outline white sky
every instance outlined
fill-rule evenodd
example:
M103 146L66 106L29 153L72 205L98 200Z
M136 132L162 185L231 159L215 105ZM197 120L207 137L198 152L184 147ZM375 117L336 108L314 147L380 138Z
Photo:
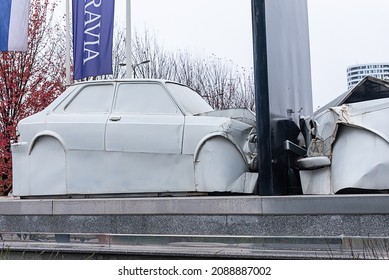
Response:
M311 49L311 57L313 100L314 108L324 105L340 94L347 90L346 70L348 66L360 63L366 63L389 62L389 37L385 32L389 27L389 0L308 0ZM253 63L252 48L251 0L132 0L132 29L140 32L146 29L157 37L164 47L169 50L184 49L206 55L214 54L219 57L231 60L237 65L247 68L251 68ZM116 0L116 17L124 21L125 13L125 0Z
M335 97L347 90L346 67L356 64L389 62L389 36L386 34L389 27L389 0L308 0L310 30L312 75L314 108L324 105Z

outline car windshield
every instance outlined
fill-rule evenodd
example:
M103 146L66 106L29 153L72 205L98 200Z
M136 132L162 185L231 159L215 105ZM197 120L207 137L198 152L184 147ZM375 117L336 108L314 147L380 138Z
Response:
M185 112L187 114L195 115L211 111L213 111L213 108L197 93L193 90L185 86L179 84L173 83L165 83L171 93L173 97L179 104Z

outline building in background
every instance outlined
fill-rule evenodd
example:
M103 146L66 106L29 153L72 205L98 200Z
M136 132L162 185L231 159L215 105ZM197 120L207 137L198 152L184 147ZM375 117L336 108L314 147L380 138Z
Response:
M354 86L361 81L364 77L368 76L372 76L380 79L389 80L389 63L376 63L374 64L360 64L351 66L347 68L347 79L348 89L352 88Z

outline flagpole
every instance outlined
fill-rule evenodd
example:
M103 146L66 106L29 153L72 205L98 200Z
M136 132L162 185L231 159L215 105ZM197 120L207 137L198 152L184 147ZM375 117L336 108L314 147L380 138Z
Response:
M66 85L70 85L70 18L69 0L66 0L66 59L65 63L66 71Z
M131 0L127 0L126 5L126 77L130 79L133 77L132 64L132 48L131 43L132 45L131 34Z

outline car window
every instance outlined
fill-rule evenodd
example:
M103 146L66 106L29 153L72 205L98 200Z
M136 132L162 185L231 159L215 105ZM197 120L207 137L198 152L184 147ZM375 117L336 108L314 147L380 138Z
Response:
M179 113L179 109L171 98L161 85L157 84L138 84L136 83L132 84L128 83L119 84L116 102L114 112L144 114L175 114Z
M94 85L83 87L78 93L70 102L65 108L65 112L78 113L100 113L109 112L112 104L113 98L114 88L112 84L108 85Z
M213 109L198 93L186 86L178 84L172 83L166 83L167 88L168 88L172 95L176 100L182 107L186 114L191 114L193 115L213 111Z

